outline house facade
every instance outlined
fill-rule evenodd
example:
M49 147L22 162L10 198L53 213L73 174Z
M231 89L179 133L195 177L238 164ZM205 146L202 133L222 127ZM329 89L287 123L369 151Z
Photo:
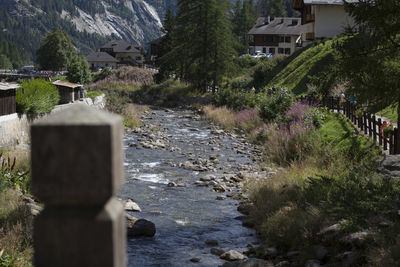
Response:
M263 53L269 53L273 55L286 55L288 56L294 53L300 46L299 42L301 34L301 18L288 18L278 17L274 18L270 17L261 17L257 19L255 26L247 33L254 39L250 44L250 53L253 54L258 52Z
M105 52L92 52L94 53L89 54L86 58L88 62L89 66L92 70L96 70L100 68L107 68L105 67L112 68L116 68L119 61L115 58Z
M111 41L107 43L100 48L100 52L104 52L109 54L111 56L118 60L119 64L134 65L142 65L143 63L143 56L141 52L140 51L140 47L130 44L122 40L118 40L116 41Z
M292 0L292 9L299 11L301 13L302 23L302 40L304 44L320 39L327 38L331 39L344 32L346 27L354 25L354 21L345 10L343 0ZM358 2L358 0L347 0L347 2L354 3Z

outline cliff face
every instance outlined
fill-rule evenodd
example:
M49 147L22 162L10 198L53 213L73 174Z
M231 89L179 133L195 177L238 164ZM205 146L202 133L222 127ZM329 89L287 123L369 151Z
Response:
M85 53L95 49L104 42L113 39L122 39L142 46L161 35L162 22L166 9L170 6L175 9L175 0L59 0L0 0L0 40L5 40L13 42L31 58L34 58L35 52L40 45L40 41L46 33L58 27L66 31L71 37L75 46Z

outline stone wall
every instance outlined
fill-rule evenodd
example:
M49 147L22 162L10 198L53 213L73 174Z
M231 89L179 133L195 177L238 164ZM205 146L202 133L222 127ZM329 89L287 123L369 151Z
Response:
M12 114L4 116L0 116L0 147L7 147L14 146L25 143L29 140L29 122L26 116L27 115L19 116L15 113L16 114Z
M0 116L0 148L8 147L12 147L21 144L25 144L29 142L29 129L31 121L29 121L26 115L19 115L17 113L4 116ZM105 97L106 96L102 95L95 98L95 102L88 98L81 99L83 100L78 103L83 103L94 107L98 109L104 109L105 105ZM71 104L57 105L50 114L56 113L70 107Z

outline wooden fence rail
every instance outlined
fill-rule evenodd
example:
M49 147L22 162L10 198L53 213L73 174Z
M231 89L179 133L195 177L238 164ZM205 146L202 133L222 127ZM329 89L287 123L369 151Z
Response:
M302 96L299 100L311 105L321 105L341 113L345 116L366 135L377 142L381 146L384 151L388 151L390 155L400 154L399 141L399 130L396 126L390 131L385 134L383 128L391 123L382 120L381 118L377 118L375 114L371 114L361 110L356 104L346 100L342 100L338 97L326 97L318 100L316 97L306 97Z

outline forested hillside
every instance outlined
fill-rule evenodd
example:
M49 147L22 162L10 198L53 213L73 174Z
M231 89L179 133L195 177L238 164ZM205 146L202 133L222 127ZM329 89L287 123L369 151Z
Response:
M35 51L39 48L41 40L46 33L58 27L65 31L71 36L74 46L84 53L88 52L97 48L108 40L113 39L123 39L143 46L149 41L161 35L160 27L166 8L170 5L174 8L174 0L149 0L145 1L127 0L116 1L112 0L38 0L25 1L15 0L1 0L0 5L0 40L12 42L24 54L32 61L35 56Z

